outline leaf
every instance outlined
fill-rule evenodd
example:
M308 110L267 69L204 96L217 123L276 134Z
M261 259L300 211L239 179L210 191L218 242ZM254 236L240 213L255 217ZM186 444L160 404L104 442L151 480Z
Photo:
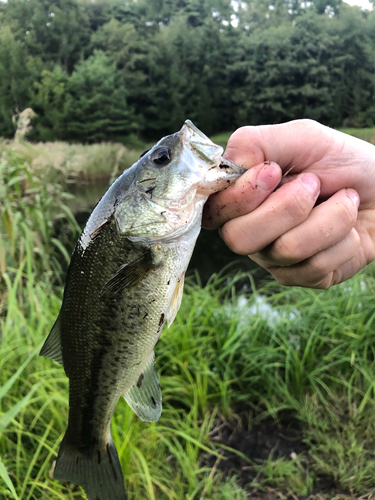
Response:
M0 400L5 396L12 386L16 380L17 380L24 369L35 355L39 352L40 347L38 347L18 369L14 375L1 387L0 388Z
M0 417L0 434L4 430L15 417L26 405L31 397L40 385L39 383L34 385L30 392L16 404L9 410Z
M64 258L69 265L71 259L69 254L64 246L58 239L54 238L52 238L51 241L58 249L61 253Z
M13 484L1 459L0 457L0 477L1 477L12 494L14 499L16 500L20 500L16 492Z

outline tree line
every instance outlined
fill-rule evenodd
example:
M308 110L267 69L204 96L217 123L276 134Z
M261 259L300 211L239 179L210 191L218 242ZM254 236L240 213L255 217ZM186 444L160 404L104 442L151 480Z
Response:
M31 136L33 140L61 140L87 142L130 139L136 135L150 140L179 129L186 118L190 118L208 134L234 129L245 124L275 123L302 117L312 118L332 126L373 126L375 122L375 14L344 4L339 0L82 0L9 0L0 4L0 136L11 137L15 131L14 117L26 107L31 107L37 114Z

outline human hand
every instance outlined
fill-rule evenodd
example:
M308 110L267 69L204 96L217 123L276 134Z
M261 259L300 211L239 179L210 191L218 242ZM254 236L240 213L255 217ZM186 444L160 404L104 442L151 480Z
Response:
M350 278L375 258L375 146L366 142L324 126L311 120L298 120L283 124L240 128L231 136L224 156L238 165L249 169L233 186L210 197L204 209L203 226L209 229L221 228L221 236L229 247L238 254L246 255L270 272L281 284L320 288L326 288ZM282 179L282 171L286 172L292 167L290 173Z

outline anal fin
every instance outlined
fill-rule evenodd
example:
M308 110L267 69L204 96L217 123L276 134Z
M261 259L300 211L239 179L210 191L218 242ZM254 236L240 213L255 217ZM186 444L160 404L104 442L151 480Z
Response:
M42 356L47 357L63 365L62 350L61 346L60 323L60 314L56 320L42 348L39 355Z
M141 420L149 422L156 422L160 417L162 409L162 397L158 375L155 366L155 356L153 352L146 367L139 377L138 381L127 393L123 395L128 404Z

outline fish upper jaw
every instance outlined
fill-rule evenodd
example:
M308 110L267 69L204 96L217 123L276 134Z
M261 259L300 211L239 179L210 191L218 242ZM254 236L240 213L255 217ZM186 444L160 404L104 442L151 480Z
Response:
M200 179L197 185L197 194L207 196L223 189L234 183L236 179L247 170L238 166L222 157L223 149L221 146L215 144L189 120L186 120L180 132L183 144L188 145L194 157L196 166L200 172Z
M215 144L202 132L189 120L186 120L180 131L181 138L184 145L188 145L196 156L209 165L213 165L218 164L223 152L223 148L220 146Z

